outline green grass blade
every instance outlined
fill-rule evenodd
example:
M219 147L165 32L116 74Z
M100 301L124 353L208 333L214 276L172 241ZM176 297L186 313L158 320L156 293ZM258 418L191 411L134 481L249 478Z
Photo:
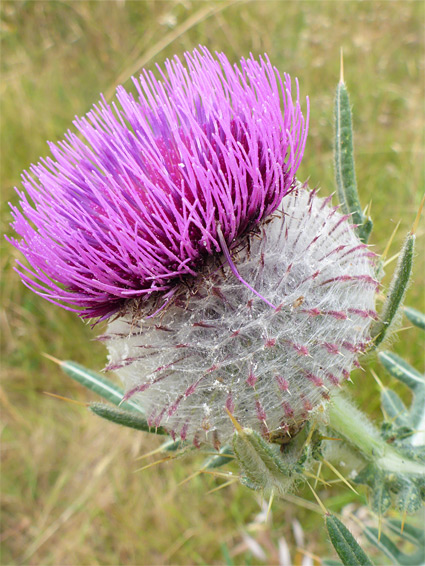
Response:
M358 196L356 177L355 172L353 138L352 120L350 104L348 92L344 81L341 79L337 86L334 111L335 117L335 174L338 196L344 212L352 215L353 223L358 225L357 231L360 238L363 242L367 243L373 225L371 219L365 217L362 210Z
M380 316L380 320L373 324L371 331L371 336L374 341L374 347L377 347L384 339L399 309L402 305L404 298L410 279L412 268L415 239L415 235L410 233L407 237L400 254L400 257L395 271L393 277L389 291Z
M163 435L168 435L167 431L161 427L154 428L149 426L146 420L142 417L133 412L128 411L124 411L118 408L102 403L91 403L89 406L90 410L97 415L116 424L142 431Z
M235 563L231 557L229 550L227 545L224 542L220 544L220 546L225 566L234 566Z
M60 368L70 377L91 391L115 405L120 405L124 395L124 390L105 377L73 361L60 361ZM122 409L132 410L142 414L145 414L142 408L130 400L121 404Z
M349 530L345 527L341 521L331 514L327 514L325 517L325 521L329 536L334 547L340 558L345 566L373 566L373 564L365 553L358 544Z
M404 309L404 313L405 315L411 323L423 330L425 330L425 314L411 307L405 307Z

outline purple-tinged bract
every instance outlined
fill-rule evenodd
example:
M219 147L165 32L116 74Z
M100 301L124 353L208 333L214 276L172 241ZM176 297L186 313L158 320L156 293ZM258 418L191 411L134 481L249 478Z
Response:
M110 105L103 99L83 118L76 118L74 123L80 135L68 131L63 142L49 144L53 157L44 159L24 173L20 207L12 207L13 227L22 239L11 241L25 256L31 267L19 263L19 272L23 280L33 291L85 317L106 317L120 309L126 299L147 299L158 290L164 300L171 296L178 283L188 276L195 276L203 267L208 257L222 251L218 231L222 234L227 247L232 248L254 227L277 208L283 197L294 187L295 175L303 154L307 132L307 123L300 110L298 88L294 102L289 75L282 79L267 59L242 59L239 65L231 65L224 54L211 55L205 47L185 55L185 65L176 57L167 63L159 81L150 71L144 71L138 80L133 79L136 96L118 87L115 101Z

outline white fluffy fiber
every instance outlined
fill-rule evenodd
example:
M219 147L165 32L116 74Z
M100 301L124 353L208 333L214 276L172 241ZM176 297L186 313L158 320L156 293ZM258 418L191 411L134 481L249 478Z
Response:
M240 424L266 434L272 431L292 430L309 417L308 413L347 377L360 352L364 349L369 338L368 331L374 312L376 288L372 255L359 241L349 220L313 192L300 188L284 198L279 209L233 258L240 275L265 298L279 308L275 311L237 279L227 264L207 275L200 275L191 289L184 288L175 302L152 318L136 319L131 312L111 322L106 335L110 366L116 370L132 400L142 404L151 426L165 426L173 436L191 440L197 445L206 442L218 445L229 440L235 430L226 409L231 412Z

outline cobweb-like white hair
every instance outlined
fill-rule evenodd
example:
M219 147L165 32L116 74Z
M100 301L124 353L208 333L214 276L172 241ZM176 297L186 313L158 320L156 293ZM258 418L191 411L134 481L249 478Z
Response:
M234 431L228 410L243 427L249 427L265 435L292 430L308 418L308 414L345 380L369 341L368 327L376 314L374 308L377 283L374 277L373 254L358 238L348 216L342 216L336 207L330 207L330 198L320 199L314 191L299 188L283 199L280 209L262 225L258 233L250 235L246 245L232 257L241 277L278 309L273 309L236 278L227 264L199 277L192 290L182 291L172 304L157 316L136 321L130 312L110 323L105 338L109 352L110 368L116 370L125 385L127 398L131 397L144 408L150 425L165 427L173 437L191 440L196 446L206 442L217 446L229 440Z

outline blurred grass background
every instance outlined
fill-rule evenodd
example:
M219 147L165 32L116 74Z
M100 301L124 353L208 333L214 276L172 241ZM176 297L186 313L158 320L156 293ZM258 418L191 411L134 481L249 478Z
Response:
M235 62L243 55L267 52L277 68L299 78L302 96L311 96L310 134L299 178L322 188L323 195L334 191L332 156L334 90L339 76L339 50L344 47L345 77L353 104L358 185L363 205L371 201L375 227L371 242L382 251L398 219L402 223L389 255L395 254L414 219L423 189L424 2L253 1L249 2L214 1L3 1L1 5L1 144L2 230L10 234L7 201L18 202L12 187L19 186L21 171L49 152L45 140L59 141L75 115L84 115L102 92L111 97L117 84L124 83L143 66L151 68L175 53L180 54L202 42L211 50L222 50ZM272 523L256 519L261 503L259 496L236 484L214 493L206 493L221 483L216 478L201 476L179 486L204 459L196 456L135 473L141 464L134 459L158 446L158 439L103 422L82 407L45 396L46 391L85 402L89 394L61 374L60 369L42 356L42 351L61 359L72 359L99 371L105 363L105 347L92 339L100 329L92 330L78 318L28 292L11 268L18 253L2 240L2 311L2 386L0 394L2 409L2 564L78 565L91 564L223 564L228 552L235 564L278 564L278 540L285 536L294 564L301 564L300 541L293 537L292 521L296 516L305 531L304 549L321 557L332 554L323 535L321 514L288 502L274 502ZM378 414L379 392L369 372L355 374L351 391L361 407ZM424 364L419 333L412 329L401 332L392 347L418 368ZM413 282L406 302L424 309L424 255L418 254ZM335 512L356 499L351 492L338 487L318 493ZM424 227L419 227L418 250L423 250ZM259 541L265 553L263 557L251 546ZM389 380L380 368L376 369L386 384Z

